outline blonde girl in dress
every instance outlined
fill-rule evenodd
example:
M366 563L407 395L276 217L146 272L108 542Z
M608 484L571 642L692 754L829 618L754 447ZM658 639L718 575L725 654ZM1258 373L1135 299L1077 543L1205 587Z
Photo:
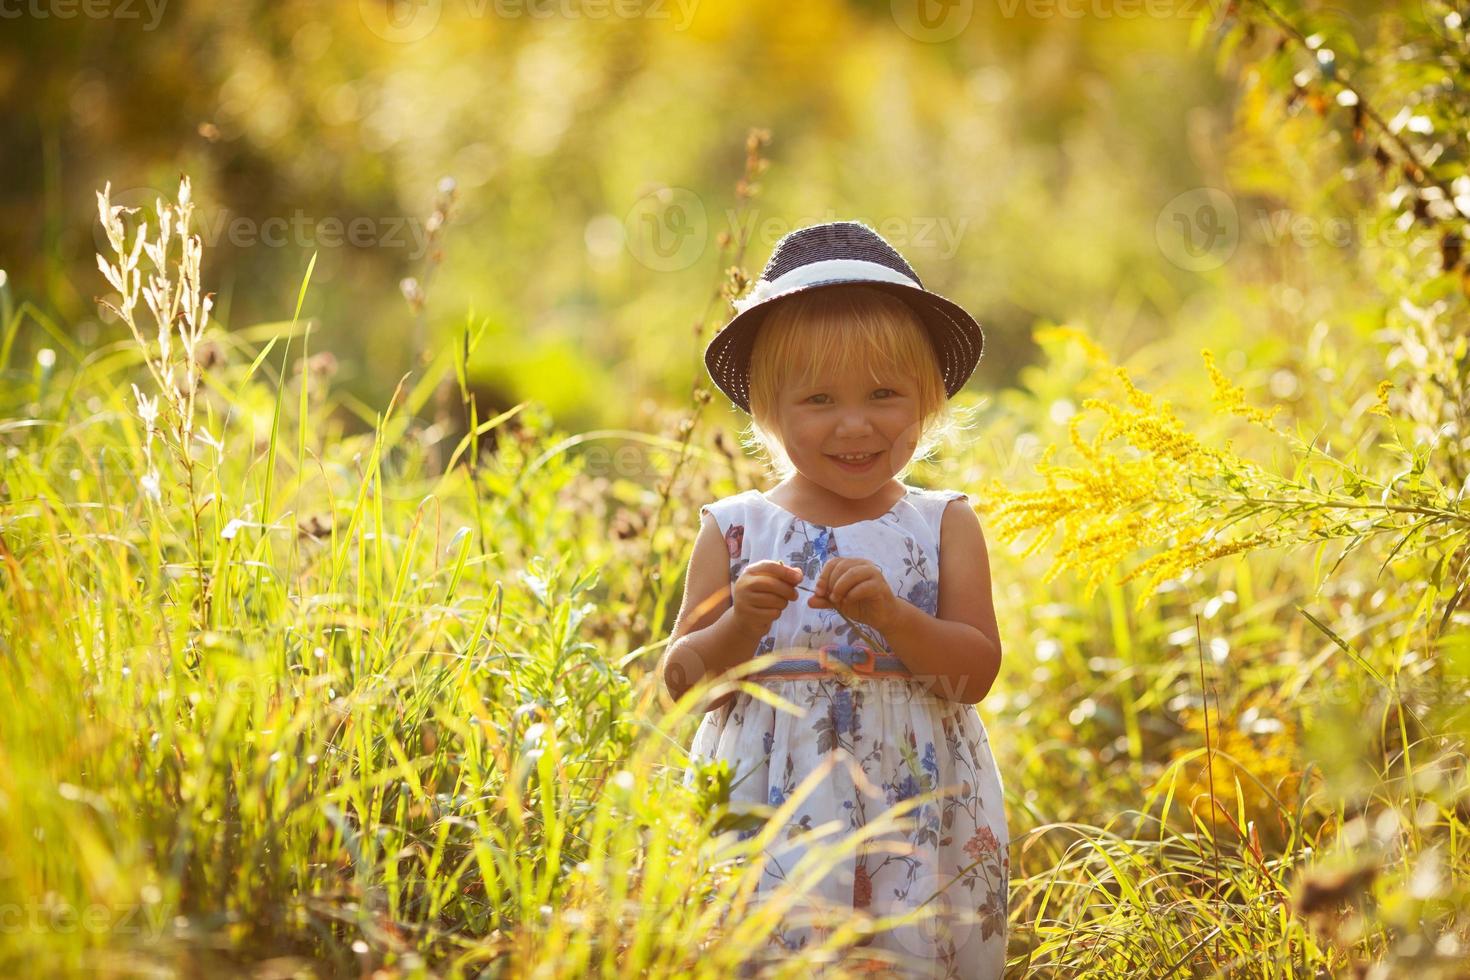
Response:
M709 703L690 747L689 783L697 760L726 759L733 773L732 803L779 808L818 770L783 834L764 850L759 895L781 886L811 847L832 842L807 839L806 831L826 825L857 831L903 801L917 801L893 829L863 840L806 894L816 919L793 915L772 937L778 954L821 941L842 912L890 917L923 906L928 918L872 935L866 944L906 976L997 978L1004 971L1009 865L1002 782L976 704L987 695L1000 669L1001 655L985 539L964 491L915 488L899 479L914 458L927 452L949 419L947 402L973 372L984 344L980 326L959 306L927 290L902 256L873 230L858 222L831 222L794 231L781 240L751 293L735 304L738 313L712 340L704 359L714 381L753 422L753 433L783 479L765 492L752 489L706 504L688 568L683 604L659 671L672 698L756 655L778 654L775 665L750 677L800 710L796 716L741 691Z

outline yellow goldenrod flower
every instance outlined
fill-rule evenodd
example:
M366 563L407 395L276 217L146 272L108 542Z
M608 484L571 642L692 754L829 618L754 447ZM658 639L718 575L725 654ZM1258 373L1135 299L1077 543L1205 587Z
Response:
M1388 409L1388 392L1395 387L1391 381L1385 380L1379 383L1377 390L1377 397L1375 403L1367 410L1371 413L1381 415L1385 417L1393 417Z
M1241 417L1257 423L1275 432L1281 432L1274 423L1274 415L1280 411L1282 406L1275 406L1268 412L1246 404L1244 390L1229 380L1218 368L1212 351L1204 349L1201 353L1215 389L1214 399L1221 407L1221 411Z

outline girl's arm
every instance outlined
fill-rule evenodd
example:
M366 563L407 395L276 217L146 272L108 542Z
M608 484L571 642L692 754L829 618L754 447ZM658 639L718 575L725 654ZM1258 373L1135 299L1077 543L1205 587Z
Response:
M670 697L676 700L708 673L716 676L752 657L763 634L753 634L733 620L733 599L730 586L728 546L712 515L706 514L691 554L683 599L673 630L673 640L667 648L658 669ZM705 708L706 712L720 707L732 699L735 691L722 696Z
M993 601L990 565L984 536L976 513L962 501L955 500L945 509L941 522L941 544L939 549L940 587L937 616L931 616L910 603L900 601L898 621L882 631L885 639L930 694L971 704L977 703L988 694L999 672L1003 655Z

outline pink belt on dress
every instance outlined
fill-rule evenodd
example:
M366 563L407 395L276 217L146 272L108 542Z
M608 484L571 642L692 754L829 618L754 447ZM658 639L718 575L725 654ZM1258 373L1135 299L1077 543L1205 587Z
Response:
M818 678L852 674L868 677L879 676L911 677L912 673L897 656L878 655L868 646L839 643L832 643L819 648L817 658L795 658L782 660L762 671L748 676L750 680L769 679ZM837 669L836 664L844 665Z

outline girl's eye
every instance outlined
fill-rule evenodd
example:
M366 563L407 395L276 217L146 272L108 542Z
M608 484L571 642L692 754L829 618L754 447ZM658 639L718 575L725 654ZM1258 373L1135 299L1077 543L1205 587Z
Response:
M875 394L880 393L887 393L885 397L890 397L895 396L897 392L889 388L881 388L875 390ZM814 395L809 396L804 400L811 403L816 399L820 399L827 398L827 395L819 393Z

